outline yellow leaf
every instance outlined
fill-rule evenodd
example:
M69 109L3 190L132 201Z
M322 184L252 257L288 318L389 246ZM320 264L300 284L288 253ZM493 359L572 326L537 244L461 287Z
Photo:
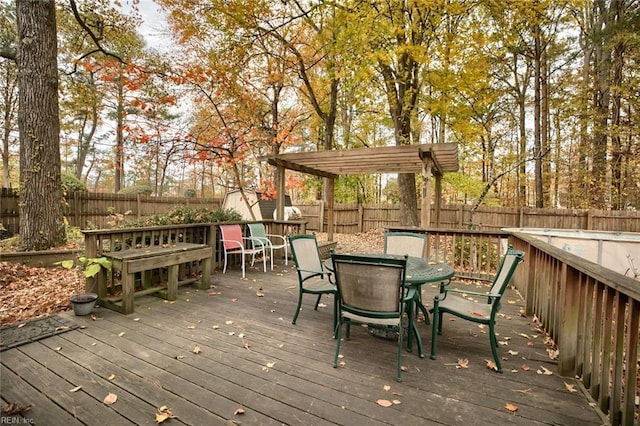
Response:
M537 370L538 375L539 374L546 375L553 375L553 372L549 370L542 366L541 366L539 370Z
M125 334L125 332L121 332L117 335L120 337L124 336Z
M497 366L495 362L491 360L485 360L486 362L486 367L489 369L496 371L498 371L498 370Z
M162 406L158 408L155 419L156 423L161 423L168 419L175 418L175 417L172 413L171 409L166 406Z
M201 352L201 348L197 345L196 345L193 350L192 352L196 354L202 353Z
M79 391L82 387L83 386L78 386L70 390L70 392L75 392Z
M115 374L111 374L108 379L108 380L112 380L115 379L116 375L115 377Z
M169 413L164 412L162 413L156 413L155 418L155 422L158 423L158 424L163 422L170 418L170 417Z
M377 400L376 403L380 406L387 408L387 407L391 407L393 404L392 402L387 400L381 399Z
M518 407L510 403L507 403L505 406L506 409L511 412L516 412L518 409Z
M575 385L564 382L565 388L571 393L575 393L579 391L575 388Z
M114 404L117 400L117 395L113 394L114 393L109 393L104 399L103 401L105 405L110 405Z

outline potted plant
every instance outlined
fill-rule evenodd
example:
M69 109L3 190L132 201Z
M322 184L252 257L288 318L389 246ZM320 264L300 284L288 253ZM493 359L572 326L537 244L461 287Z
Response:
M112 265L111 261L104 257L94 258L89 258L82 256L75 260L66 260L55 263L67 269L76 269L80 278L85 278L93 277L103 269L111 270ZM89 315L94 307L99 296L94 293L81 293L72 295L70 299L74 312L78 316Z

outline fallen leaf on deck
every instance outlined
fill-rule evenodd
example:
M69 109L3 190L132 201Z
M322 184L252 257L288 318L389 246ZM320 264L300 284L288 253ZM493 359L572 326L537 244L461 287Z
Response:
M201 349L197 344L192 351L193 353L197 354L201 353Z
M54 348L55 351L59 351L63 348L59 347Z
M534 345L534 343L532 342L527 342L527 346L529 347L533 347Z
M475 311L470 311L471 315L473 315L482 317L485 315L481 312Z
M245 414L245 410L242 408L238 408L234 413L234 415L241 415Z
M23 324L19 324L17 327L18 329L23 327L27 324L25 323L21 323Z
M518 355L518 351L510 350L508 352L510 355L514 356Z
M377 400L376 403L380 406L387 408L387 407L391 407L393 404L392 402L387 400L381 399Z
M266 367L269 368L273 368L275 366L275 362L270 362L266 364Z
M185 357L182 355L177 355L175 358L175 359L180 360L184 359Z
M554 360L558 359L559 355L559 350L549 349L547 349L548 354L550 359Z
M521 368L524 371L530 371L530 367L529 366L525 364L526 365L522 365Z
M117 395L113 394L114 393L110 393L104 398L103 403L106 405L110 405L114 404L117 400Z
M238 300L238 298L232 298L231 301L233 302L237 302Z
M121 337L125 335L125 332L120 332L118 335L118 337Z
M389 391L391 388L391 386L387 385L386 384L383 388L384 391Z
M171 409L170 409L166 406L161 406L163 407L159 407L155 417L155 422L159 424L167 420L168 419L175 418L175 417L172 413Z
M462 368L467 369L469 365L469 360L467 359L458 359L458 364L457 362L456 368Z
M518 407L510 403L507 403L505 406L506 409L511 412L515 413L518 409Z
M83 386L78 386L72 389L71 388L69 392L75 392L79 391L82 387Z
M187 329L194 329L197 327L193 325L189 325L191 326L187 326Z
M318 307L323 308L325 308L327 305L323 303L319 303L318 306Z
M524 333L519 333L517 334L524 338L529 339L530 337L530 336Z
M212 291L214 292L209 292L208 295L211 296L215 296L219 294L218 292Z
M543 366L542 365L538 371L537 369L537 373L539 374L546 375L553 375L553 372L547 369Z
M579 391L576 389L574 384L569 384L565 382L564 383L565 387L569 393L575 393Z
M391 402L395 405L400 405L401 403L401 401L399 400L394 400Z
M108 379L109 381L110 379L110 381L115 379L116 375L115 377L115 374L111 374Z
M32 408L32 405L30 404L20 406L14 403L10 403L8 404L4 404L3 407L3 412L8 415L19 414L21 415Z
M237 336L241 339L244 338L244 333L241 333Z
M491 360L485 360L486 362L486 367L491 370L498 371L498 368L495 362Z
M232 320L229 320L225 322L226 325L230 325L234 323L233 322Z

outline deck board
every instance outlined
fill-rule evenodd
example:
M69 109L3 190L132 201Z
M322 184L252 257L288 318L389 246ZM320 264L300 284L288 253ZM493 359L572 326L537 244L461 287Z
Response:
M492 358L487 335L474 324L445 319L444 331L439 340L438 360L429 360L430 325L418 324L427 357L421 360L416 353L403 352L403 382L395 382L396 342L371 336L365 328L353 326L351 339L342 343L343 367L332 368L335 341L332 337L332 298L326 296L319 311L313 311L314 296L306 295L297 325L291 325L297 297L297 280L294 268L283 266L267 273L249 268L244 281L238 268L212 275L213 289L204 291L182 286L174 303L150 295L135 299L135 313L124 315L101 308L94 310L95 319L62 314L83 327L3 352L0 358L2 379L1 396L3 401L35 405L25 416L36 424L154 424L156 408L166 404L177 417L170 424L214 425L219 424L291 425L412 424L474 425L497 424L534 425L566 424L599 425L603 422L584 393L569 394L564 383L576 384L575 379L537 374L541 365L555 372L555 364L547 356L543 341L530 320L517 315L522 302L510 291L503 306L504 317L498 322L499 341L509 337L509 346L500 348L505 372L501 374L486 369L484 360ZM118 401L110 407L101 402L110 391L118 395ZM377 399L397 400L401 403L387 409L376 404ZM423 300L430 301L437 288L424 286ZM469 369L456 369L457 358L468 358ZM515 414L504 409L507 402L519 407ZM76 386L83 386L79 392L68 392ZM507 354L509 349L519 352L517 356ZM199 354L192 352L196 345L201 349ZM234 414L241 407L245 414ZM529 372L520 367L529 364Z

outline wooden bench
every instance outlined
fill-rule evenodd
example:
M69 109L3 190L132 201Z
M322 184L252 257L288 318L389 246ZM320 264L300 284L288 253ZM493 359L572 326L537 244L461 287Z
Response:
M89 258L105 257L113 262L111 271L103 270L94 277L87 277L85 285L86 292L98 293L99 305L127 314L134 312L134 297L149 294L156 294L175 301L178 285L195 283L198 288L209 289L215 252L212 224L177 224L170 225L111 229L83 230L85 237L85 255Z
M184 243L177 243L172 245L158 246L105 253L105 257L112 261L112 273L120 272L121 278L122 292L121 296L108 297L106 285L107 279L99 279L98 292L100 305L125 314L134 313L134 297L157 293L169 300L176 300L179 285L197 282L197 288L206 289L210 288L211 260L212 251L210 246L202 244ZM200 278L192 278L180 281L178 276L179 265L194 261L201 261L202 274ZM153 285L151 279L151 270L168 267L168 274L167 285ZM142 290L135 291L135 283L136 273L142 273Z

